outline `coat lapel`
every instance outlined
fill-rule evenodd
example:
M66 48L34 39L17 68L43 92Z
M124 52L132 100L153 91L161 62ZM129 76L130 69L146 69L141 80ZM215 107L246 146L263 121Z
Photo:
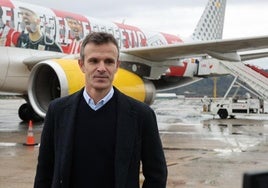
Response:
M61 116L62 117L60 125L61 125L60 130L59 129L60 133L62 144L61 142L62 148L62 152L60 162L62 163L61 167L61 171L63 176L62 178L66 180L62 182L65 182L67 186L71 172L72 159L73 149L74 134L75 126L75 120L78 104L82 96L82 91L84 90L81 90L81 91L72 96L66 103L65 107L62 109Z
M135 142L136 132L137 132L136 113L135 109L132 106L129 100L120 93L118 92L118 105L117 109L118 117L116 140L115 159L115 182L116 188L122 187L127 182L125 182L128 170Z

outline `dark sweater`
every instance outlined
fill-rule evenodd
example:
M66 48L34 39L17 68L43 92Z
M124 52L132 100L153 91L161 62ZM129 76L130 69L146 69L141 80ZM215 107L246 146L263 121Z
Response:
M114 95L112 99L101 108L99 110L95 111L90 108L83 98L80 101L77 114L77 123L75 129L74 149L73 158L72 177L71 181L73 186L71 187L80 188L86 187L89 188L114 188L114 166L115 150L116 128L116 120L117 114L116 109L116 98Z

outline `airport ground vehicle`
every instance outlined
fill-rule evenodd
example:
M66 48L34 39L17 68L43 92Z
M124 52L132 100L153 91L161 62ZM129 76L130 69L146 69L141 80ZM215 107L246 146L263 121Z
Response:
M256 114L260 114L264 113L264 109L263 100L258 98L254 98L248 97L250 98L244 98L230 97L230 98L218 101L215 102L211 101L206 105L207 104L204 104L203 109L204 112L208 112L212 114L213 115L220 115L218 116L222 119L226 119L229 115L232 119L233 118L237 115L241 114L245 115Z
M218 114L221 119L225 119L228 117L233 118L237 115L249 115L264 114L264 100L251 90L247 88L247 90L253 93L255 97L254 98L249 94L251 93L246 93L245 96L239 96L238 97L237 92L241 85L245 88L246 87L236 82L237 77L236 77L230 87L227 91L224 97L220 99L210 99L206 97L205 96L202 100L203 104L203 111L204 113L208 113L214 116ZM233 88L235 87L237 88L232 97L227 97L232 88ZM239 85L234 85L235 83Z

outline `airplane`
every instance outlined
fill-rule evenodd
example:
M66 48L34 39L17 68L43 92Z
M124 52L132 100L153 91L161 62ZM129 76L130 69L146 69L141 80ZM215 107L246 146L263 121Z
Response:
M26 103L19 108L18 115L24 121L32 120L36 121L44 119L50 101L56 98L66 96L84 87L84 77L77 64L81 42L86 35L92 32L107 32L113 34L118 41L120 48L120 57L121 65L115 77L113 85L126 94L138 100L149 104L153 103L156 92L175 88L198 81L204 77L229 74L226 70L221 69L219 65L221 61L236 62L256 58L267 57L267 53L246 54L248 50L264 49L268 47L268 36L222 40L226 0L209 0L197 25L191 37L185 41L178 36L161 32L143 30L135 26L127 25L123 23L110 22L74 13L39 6L14 0L0 0L0 92L12 93L25 99ZM245 52L241 56L239 52Z

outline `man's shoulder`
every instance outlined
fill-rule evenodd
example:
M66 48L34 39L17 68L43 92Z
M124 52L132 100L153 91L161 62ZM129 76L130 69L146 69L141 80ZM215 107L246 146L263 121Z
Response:
M60 106L65 106L72 105L78 101L82 94L82 90L80 90L72 94L65 96L57 98L51 101L51 105Z
M118 94L117 93L118 97L118 100L122 102L125 105L129 105L133 107L134 109L143 110L141 109L146 110L152 110L150 106L140 101L125 94L119 91L119 90L115 88L115 90Z

